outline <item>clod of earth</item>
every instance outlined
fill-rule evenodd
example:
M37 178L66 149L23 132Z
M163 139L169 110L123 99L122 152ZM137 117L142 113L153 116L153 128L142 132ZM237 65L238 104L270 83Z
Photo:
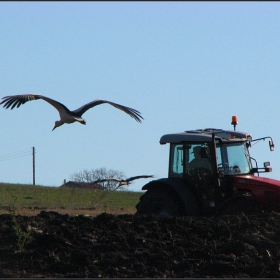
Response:
M62 215L56 212L41 211L39 215L30 217L10 214L0 215L0 277L15 278L27 277L34 278L44 277L57 278L72 277L85 278L165 278L187 278L224 277L237 278L280 278L280 214L272 212L254 216L241 215L237 216L205 217L178 217L161 219L155 216L113 215L104 213L95 217Z

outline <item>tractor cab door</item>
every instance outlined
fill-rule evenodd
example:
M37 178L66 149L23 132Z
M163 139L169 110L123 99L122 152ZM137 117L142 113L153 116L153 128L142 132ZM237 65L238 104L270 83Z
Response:
M197 143L199 142L191 143L187 143L171 144L170 153L169 177L177 177L181 178L186 181L188 186L193 189L197 196L205 207L213 207L215 199L215 180L213 164L217 163L212 161L213 155L212 151L214 148L211 143Z
M214 174L213 162L212 158L213 158L211 150L213 149L211 143L193 143L189 145L187 150L186 148L186 153L189 157L186 157L185 170L185 177L188 182L197 188L199 194L202 199L203 205L207 207L213 207L215 199L214 182L215 177Z
M221 142L216 144L216 156L217 160L218 172L223 175L220 178L220 186L221 194L225 199L233 195L233 184L232 186L233 177L241 175L250 175L252 167L249 153L246 142L242 141L238 142L238 141L234 142L229 141L223 143Z

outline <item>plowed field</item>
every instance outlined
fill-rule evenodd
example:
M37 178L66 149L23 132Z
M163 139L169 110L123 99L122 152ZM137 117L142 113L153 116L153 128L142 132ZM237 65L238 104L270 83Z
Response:
M194 278L203 278L207 277L224 278L228 277L253 278L267 277L280 278L280 213L266 213L256 216L249 216L193 217L167 218L161 219L154 216L114 215L104 213L95 217L91 217L82 215L76 216L63 215L56 212L41 211L37 216L23 216L8 214L0 214L0 277L27 278L43 277L54 278L74 277L83 278L177 278L189 277Z

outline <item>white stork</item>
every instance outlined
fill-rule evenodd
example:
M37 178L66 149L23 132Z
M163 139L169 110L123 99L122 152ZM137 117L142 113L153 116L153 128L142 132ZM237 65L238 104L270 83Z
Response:
M125 185L129 185L131 181L142 178L152 178L155 176L151 175L138 175L140 176L136 176L125 179L108 178L104 179L99 179L93 182L93 184L97 183L113 181L115 182L119 182L119 184L116 189L117 189L121 186Z
M72 123L76 121L82 124L86 124L85 120L81 116L89 109L95 106L106 103L111 105L118 109L122 110L133 118L138 122L141 123L141 119L143 119L139 111L128 107L105 100L97 99L88 103L73 111L70 111L66 106L61 103L50 98L46 97L42 95L30 94L26 94L24 95L20 95L8 96L1 98L3 99L0 105L4 103L3 107L7 109L11 106L11 111L15 107L19 107L26 102L41 99L47 102L53 106L58 110L60 116L60 120L55 122L55 124L52 130L66 123L68 124Z

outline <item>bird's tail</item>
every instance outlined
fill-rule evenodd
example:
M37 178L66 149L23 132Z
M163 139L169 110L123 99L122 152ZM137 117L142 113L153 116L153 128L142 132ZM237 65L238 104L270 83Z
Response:
M79 122L80 123L85 125L86 123L86 122L83 118L75 117L75 120Z

